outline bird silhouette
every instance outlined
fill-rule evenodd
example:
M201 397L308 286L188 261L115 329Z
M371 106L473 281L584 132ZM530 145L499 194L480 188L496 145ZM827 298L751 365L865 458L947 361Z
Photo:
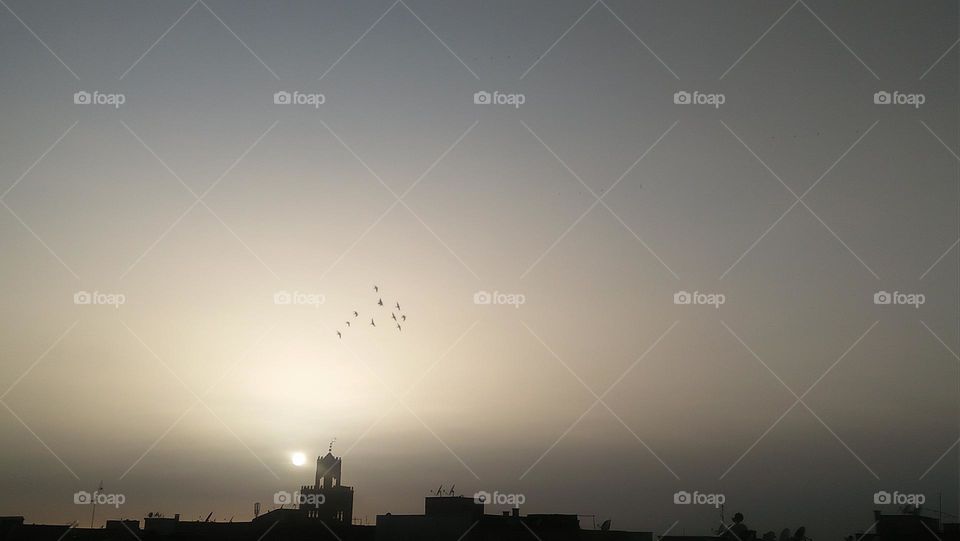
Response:
M336 333L338 337L338 338L342 338L342 335L340 331L337 331Z
M374 285L373 288L375 292L379 292L379 289L377 285Z
M394 321L398 320L397 319L394 313L392 312L391 311L391 316Z
M384 306L383 305L382 299L378 299L378 303L376 303L380 306Z
M406 319L406 315L401 315L401 320L405 322Z
M348 327L352 326L351 325L351 322L349 321L347 321L345 322Z
M399 331L402 331L402 329L400 325L398 323L397 327Z
M396 306L397 310L400 310L401 309L399 304L397 301Z
M354 318L355 317L359 316L358 315L358 312L357 311L353 311Z
M375 327L376 326L374 321L375 320L371 319L370 325Z

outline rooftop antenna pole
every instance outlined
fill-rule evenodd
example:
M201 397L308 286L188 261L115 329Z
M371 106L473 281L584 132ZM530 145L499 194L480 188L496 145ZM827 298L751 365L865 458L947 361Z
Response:
M94 526L94 522L96 506L97 501L99 493L103 490L102 480L101 480L97 490L94 494L92 500L93 507L91 517L91 528L95 527Z

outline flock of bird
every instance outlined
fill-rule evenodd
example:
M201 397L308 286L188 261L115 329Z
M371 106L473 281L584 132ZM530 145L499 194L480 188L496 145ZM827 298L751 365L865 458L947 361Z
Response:
M395 325L398 332L402 331L402 325L400 325L406 321L407 316L401 312L401 307L398 301L395 304L396 312L391 310L390 315ZM379 286L373 284L373 289L374 293L378 294L378 299L376 305L380 310L384 310L384 303L381 296L379 295L380 291ZM355 310L352 312L353 318L345 321L345 323L348 328L352 327L352 323L359 318L359 312ZM369 325L373 327L377 327L375 320L376 316L371 317ZM336 333L338 338L342 339L342 334L341 330L337 330Z

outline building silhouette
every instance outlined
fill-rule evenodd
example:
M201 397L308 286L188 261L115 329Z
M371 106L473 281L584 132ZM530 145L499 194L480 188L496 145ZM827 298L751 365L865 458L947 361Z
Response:
M342 460L331 451L317 458L317 469L313 485L301 485L296 504L287 508L286 503L261 515L257 504L254 518L247 522L218 522L209 520L183 521L178 513L170 517L152 513L141 520L107 520L103 528L83 528L72 525L26 524L23 516L0 516L0 541L360 541L514 541L538 539L545 541L727 541L755 541L760 537L742 523L742 516L713 535L686 536L682 535L655 536L652 532L611 531L608 520L600 529L582 529L577 514L522 514L518 507L495 514L487 514L484 500L448 493L425 497L423 514L403 515L388 513L377 515L375 526L354 524L353 515L354 488L342 484ZM874 513L875 525L867 532L856 533L846 539L858 541L960 541L960 524L944 522L915 510L898 514Z
M317 466L314 486L305 485L300 487L300 499L299 508L307 518L318 519L334 523L350 525L353 521L353 487L341 485L342 473L342 462L341 457L334 457L332 450L325 455L317 458Z

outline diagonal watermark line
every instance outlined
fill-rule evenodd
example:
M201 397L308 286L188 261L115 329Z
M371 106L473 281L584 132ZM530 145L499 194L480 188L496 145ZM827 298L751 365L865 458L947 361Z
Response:
M960 38L946 49L928 69L918 78L922 81L939 63L950 51L960 43Z
M921 120L920 119L920 123L926 128L929 133L934 136L937 140L955 159L960 160L960 156L944 142L942 138L933 131L925 121Z
M601 5L603 5L612 16L639 42L640 42L647 51L666 69L673 75L675 79L680 80L679 76L663 61L661 57L654 52L647 44L647 43L638 36L629 25L627 25L617 13L613 9L608 6L604 0L599 0Z
M559 43L571 31L585 18L587 14L591 12L601 0L595 0L576 20L573 24L564 31L550 47L536 59L534 63L527 68L518 79L523 80L531 70L539 64Z
M933 337L956 359L960 362L960 356L943 341L922 319L920 322Z
M855 259L873 276L879 280L879 276L813 211L803 200L876 126L880 122L877 120L866 130L805 190L798 196L795 191L790 188L743 140L740 136L729 127L725 122L721 121L723 125L760 164L779 181L795 199L793 203L720 275L719 280L724 279L759 243L773 229L799 204L803 205L810 213Z
M938 541L943 541L943 539L932 529L927 525L925 521L920 521L920 524Z
M23 379L58 345L76 326L79 322L79 320L73 322L65 331L61 333L51 345L29 366L27 370L20 375L7 389L0 397L2 401L13 389Z
M118 79L123 80L128 73L136 66L160 43L173 28L177 26L185 16L193 10L200 1L201 0L195 0L186 11L184 11L176 21L162 33L160 37L125 70Z
M75 278L79 281L81 280L78 274L62 259L57 254L33 229L29 227L19 215L11 209L1 197L0 199L0 203L38 242Z
M137 333L122 320L119 321L135 339L193 396L195 400L192 405L185 410L141 455L120 477L121 480L137 465L141 462L143 458L181 422L183 418L199 405L203 405L213 417L217 419L275 478L280 479L275 472L231 429L211 408L203 399L212 389L268 335L279 323L273 324L265 331L232 363L203 391L202 396L197 394L154 350L147 345Z
M538 541L543 541L530 527L530 526L526 524L526 521L521 520L520 522L534 538Z
M375 22L362 33L359 38L352 43L334 62L333 64L324 71L318 79L321 80L342 61L344 57L356 47L359 42L363 40L369 32L371 32L380 22L383 18L393 10L400 1L401 0L395 0L387 10L377 18Z
M742 53L731 66L726 69L718 79L723 80L731 70L739 64L767 35L771 31L776 27L787 14L793 10L800 1L801 0L795 0L793 4L776 19L761 35L761 36Z
M272 530L278 523L279 525L280 520L278 520L274 522L265 530L263 534L258 537L257 541L262 541Z
M475 78L480 81L480 77L451 49L448 44L437 35L407 4L404 0L398 0L407 10L410 14L414 16L427 31L442 44L445 49L461 63Z
M477 520L456 540L458 541L462 541L477 525L481 521Z
M16 414L4 400L0 400L0 402L21 425L36 438L46 450L52 455L72 474L75 479L80 480L79 476L41 439L20 417L20 416Z
M675 522L662 533L660 537L666 537L669 533L671 531L680 523L680 520L676 520Z
M612 383L608 387L602 394L597 395L589 385L528 325L524 321L520 322L532 336L595 398L591 406L570 425L553 444L548 447L520 477L521 480L575 427L579 424L581 420L599 404L603 405L606 410L616 418L628 431L638 441L660 462L662 466L678 480L681 479L646 442L638 436L604 400L607 395L666 337L680 321L675 321Z
M937 259L924 273L920 275L919 280L923 280L933 269L935 267L960 243L960 238L958 238L949 248L940 255Z
M820 222L823 226L874 278L876 278L879 282L880 278L878 274L872 270L860 256L856 254L848 244L831 228L807 205L805 201L800 200L801 205L805 207L816 220Z
M0 199L4 199L54 148L66 137L79 122L80 120L76 121L49 146L4 192L0 195Z
M824 22L812 9L804 0L798 0L817 21L847 50L850 54L856 58L863 67L873 75L876 80L880 80L879 76L863 61L861 57L854 52L833 30L833 29Z
M793 404L749 446L718 479L723 480L756 446L798 405L803 405L844 447L856 459L878 480L879 476L840 438L803 400L868 334L880 321L875 321L838 357L836 361L811 384L802 394L798 395L751 349L726 323L721 320L722 324L731 335L759 362L773 375L782 386L796 398Z
M227 31L237 39L250 54L255 57L262 66L267 69L276 80L280 80L279 76L239 37L230 26L229 26L212 10L204 0L198 0L210 14L214 16Z
M382 221L398 204L403 206L476 280L480 279L470 266L408 205L404 199L456 146L478 125L479 120L475 121L450 145L443 152L404 192L398 195L368 163L364 160L324 121L319 121L330 133L395 199L393 203L355 240L348 247L320 276L321 279L340 263L348 253Z
M320 522L329 533L338 541L343 541L326 523L325 521L321 520L320 521ZM277 523L279 522L278 520Z
M955 448L960 444L960 438L958 438L945 452L929 467L924 472L919 478L919 480L923 480L948 454Z
M525 278L594 208L597 204L601 204L661 265L678 281L679 277L653 249L631 228L625 222L603 199L611 193L618 185L654 147L655 148L680 121L676 121L659 136L624 173L619 176L604 194L599 195L570 167L552 149L531 127L521 120L521 123L537 140L594 198L594 202L520 275L521 279Z
M426 374L459 343L479 322L479 320L473 323L468 329L457 338L451 346L446 349L437 361L430 365L424 373L400 395L393 391L376 371L371 368L355 351L343 342L338 343L359 363L363 366L394 399L394 403L385 411L383 415L367 428L355 442L337 460L339 461L363 439L372 429L390 413L397 404L401 405L434 436L449 453L459 462L478 480L481 479L450 446L421 418L416 414L404 400L405 398ZM329 333L330 329L324 326Z
M274 278L280 282L280 278L266 262L245 242L237 234L222 218L207 205L204 199L225 177L229 175L238 164L278 125L279 121L275 121L228 166L226 170L216 179L199 195L141 138L125 122L121 121L123 125L147 151L157 159L161 164L195 199L187 209L149 246L120 276L120 280L125 278L197 205L202 205Z
M120 476L118 480L124 479L134 467L136 467L156 446L161 441L177 426L183 418L199 405L199 401L196 401L191 405L150 445Z
M47 51L65 68L69 71L74 78L79 82L80 78L41 38L9 7L5 1L0 0L0 2L19 22Z

